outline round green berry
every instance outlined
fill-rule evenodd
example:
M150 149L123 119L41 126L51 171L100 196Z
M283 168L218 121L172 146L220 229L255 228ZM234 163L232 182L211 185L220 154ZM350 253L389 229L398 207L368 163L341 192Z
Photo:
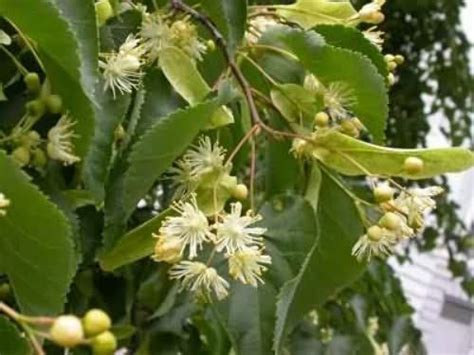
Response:
M248 195L248 189L246 185L244 184L239 184L237 185L236 185L232 192L233 197L239 200L243 200L247 199Z
M87 336L94 336L109 330L111 324L111 320L109 316L103 311L99 309L92 309L87 312L83 318L82 323L83 323L84 331Z

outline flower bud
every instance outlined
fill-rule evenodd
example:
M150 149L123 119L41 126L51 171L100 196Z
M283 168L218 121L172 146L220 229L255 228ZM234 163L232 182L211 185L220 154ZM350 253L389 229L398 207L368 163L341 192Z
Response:
M114 138L116 142L120 142L124 140L126 136L126 132L123 126L124 125L119 124L116 128L114 132Z
M404 63L405 61L405 60L404 56L400 55L396 55L394 59L397 64L400 65Z
M317 126L323 128L328 126L329 122L330 119L328 114L326 112L320 111L322 112L318 112L315 116L314 121L316 125Z
M62 112L63 105L62 98L58 95L48 95L44 100L44 102L48 111L53 114L58 114Z
M246 185L244 184L239 184L237 185L236 185L232 192L233 197L239 200L243 200L247 199L248 195L248 189Z
M110 0L100 0L95 3L95 9L99 26L101 26L106 23L109 18L113 17L114 13L113 9L109 1Z
M51 340L55 343L61 346L69 348L76 346L82 343L84 339L84 334L81 322L79 318L73 315L65 315L57 317L50 330Z
M367 235L370 240L376 242L381 240L383 235L383 233L382 228L376 225L369 227L367 231Z
M28 91L31 93L37 93L39 92L41 88L41 84L40 79L38 74L34 72L31 72L26 74L24 78L24 82L26 86Z
M179 238L167 237L163 235L154 235L154 237L158 239L155 245L154 251L154 255L152 257L153 260L172 264L176 263L180 261L182 257L181 252L183 248L183 243Z
M410 175L414 175L418 174L422 172L424 167L424 163L423 160L417 157L409 157L405 159L403 166L404 171Z
M116 337L110 331L106 331L94 337L91 341L91 345L92 349L94 355L110 355L116 350L117 346L117 342Z
M36 167L39 168L41 168L45 166L47 162L47 158L45 153L43 150L38 148L39 149L34 149L32 152L32 157L31 164Z
M389 86L393 86L396 82L395 76L391 73L389 73L387 79Z
M31 158L29 150L25 147L23 146L19 146L21 147L17 147L12 153L11 156L21 167L25 166L29 164Z
M385 62L388 63L395 61L395 56L391 54L386 54L384 57Z
M392 199L394 195L394 190L387 184L380 184L374 188L373 192L374 198L377 203L382 203L388 201Z
M45 104L40 100L33 100L26 103L26 109L29 115L35 117L40 117L44 114L45 110Z
M393 231L393 230L397 230L399 229L401 224L401 220L399 216L396 214L392 212L386 212L382 217L379 222L380 226Z
M207 50L210 52L211 52L215 51L216 47L216 45L214 41L212 40L208 40L206 43Z
M387 67L389 71L394 71L397 67L397 63L394 61L389 62L387 63Z
M111 325L111 320L107 313L99 309L91 309L83 316L82 322L85 334L89 337L91 336L95 336L106 331L110 329Z

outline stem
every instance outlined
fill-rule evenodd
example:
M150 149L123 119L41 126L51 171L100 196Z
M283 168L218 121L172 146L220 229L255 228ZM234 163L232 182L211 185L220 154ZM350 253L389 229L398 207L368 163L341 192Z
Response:
M7 19L6 19L11 26L13 27L24 42L28 48L35 58L38 64L44 73L44 70L45 72L44 66L41 60L33 47L28 39L15 24L11 21Z
M250 178L250 206L252 211L255 211L255 183L256 161L256 147L255 140L251 140L251 157Z
M259 48L273 51L288 57L296 61L299 61L298 57L291 53L281 48L269 45L259 44L253 44L248 48Z
M255 67L273 86L279 86L279 83L274 80L261 66L246 54L241 52L240 55Z
M0 46L0 47L4 52L13 62L20 72L24 75L28 74L28 71L21 63L5 46L1 45Z
M235 157L243 146L252 136L258 129L260 125L254 125L246 134L240 141L231 153L227 159L224 165L228 165Z

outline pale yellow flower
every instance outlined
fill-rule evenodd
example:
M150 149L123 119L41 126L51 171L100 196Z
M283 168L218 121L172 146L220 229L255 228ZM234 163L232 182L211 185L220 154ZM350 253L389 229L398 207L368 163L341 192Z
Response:
M261 249L254 247L237 251L233 254L228 255L229 273L233 278L238 280L245 284L249 284L257 288L259 282L263 284L264 282L260 275L268 269L265 265L271 264L271 257L268 255L263 255Z
M73 122L67 115L63 115L54 127L49 130L48 135L47 153L51 159L61 161L65 165L70 165L80 161L80 158L74 154L74 146L72 142L73 138L77 137L74 132L73 128L76 122Z

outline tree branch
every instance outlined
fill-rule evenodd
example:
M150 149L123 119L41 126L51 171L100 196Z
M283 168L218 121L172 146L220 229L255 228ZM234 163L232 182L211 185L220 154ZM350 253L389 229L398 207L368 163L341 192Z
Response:
M260 116L252 94L252 89L250 85L237 64L227 45L226 41L213 22L209 17L186 4L181 0L171 0L171 5L173 9L186 13L202 24L207 29L222 52L227 63L232 73L242 90L246 101L248 105L251 117L254 124L260 126L262 129L275 136L284 136L292 138L303 138L299 135L294 133L275 130L264 123Z

